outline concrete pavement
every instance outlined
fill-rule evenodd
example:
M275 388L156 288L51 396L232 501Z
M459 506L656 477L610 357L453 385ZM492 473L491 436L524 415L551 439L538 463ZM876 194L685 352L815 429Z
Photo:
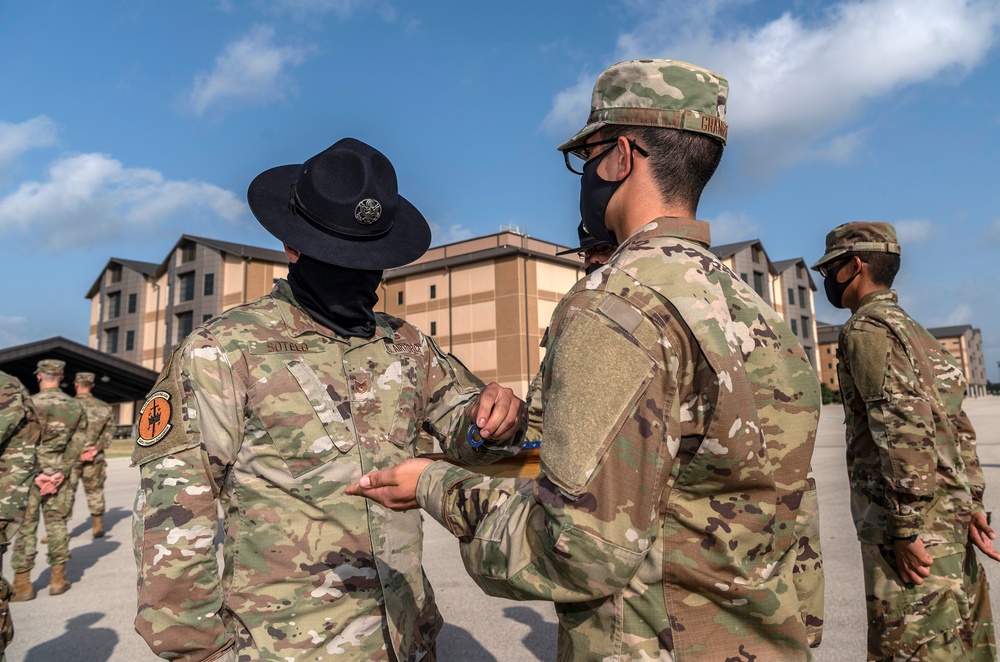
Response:
M81 486L70 527L74 535L68 575L74 586L68 593L53 598L46 591L50 572L42 552L32 577L39 595L36 601L12 604L16 635L7 653L9 662L44 662L62 660L78 662L143 662L155 659L132 628L135 605L135 569L130 540L131 507L139 473L123 457L109 460L107 535L104 539L92 540ZM438 646L440 660L514 662L555 659L556 620L551 604L502 600L485 597L465 574L455 541L437 523L429 522L426 528L424 562L446 622ZM816 662L856 661L865 659L865 626L860 554L850 516L843 443L843 415L839 406L826 406L822 413L819 437L813 463L820 491L822 543L826 567L826 625L823 644L816 652ZM979 435L979 453L987 476L986 508L1000 511L1000 398L989 397L966 401L966 409ZM1000 614L1000 565L982 557L990 581L994 613ZM4 558L3 576L10 578L9 553Z

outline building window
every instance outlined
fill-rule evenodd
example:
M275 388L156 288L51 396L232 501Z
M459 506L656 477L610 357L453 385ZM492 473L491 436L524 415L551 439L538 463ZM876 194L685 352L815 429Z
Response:
M181 263L187 263L195 260L196 253L196 245L192 242L188 242L181 247Z
M807 298L806 287L798 287L799 299L799 306L803 308L807 308Z
M755 263L760 263L761 259L762 249L757 246L752 246L752 261Z
M788 304L790 305L794 305L795 301L793 288L789 287L787 291L788 291Z
M755 291L763 298L764 292L764 277L763 273L754 271L753 274L753 286Z
M130 293L128 296L127 313L131 314L136 312L137 308L137 293Z
M430 324L430 335L432 336L436 336L437 332L437 325L436 321L431 321Z
M432 284L431 286L430 284L430 299L436 299L437 296L436 285Z
M118 335L119 329L116 327L105 330L105 351L110 354L116 354L118 351Z
M829 354L831 354L831 348L829 347L826 348L826 353Z
M806 274L805 267L801 262L796 265L797 269L797 276L801 279L805 278Z
M832 363L828 363L828 369L832 369Z
M793 320L790 320L790 326L793 333L793 334L798 335L797 322L795 319L791 319Z
M125 351L131 351L134 349L135 331L130 330L126 332Z
M107 319L113 319L120 316L120 312L121 292L115 292L107 294L107 302L108 310Z
M829 381L830 381L830 384L833 384L834 383L834 379L832 376Z
M187 272L178 275L179 294L180 302L190 301L194 299L195 287L194 272Z
M205 296L210 296L214 294L214 273L209 273L204 275L204 286L203 291Z
M211 319L214 316L210 313L203 315L202 320L203 323Z
M742 273L741 272L740 277L744 282L749 283L748 276L746 273Z
M404 294L402 290L397 293L397 305L403 305L404 298Z
M811 336L809 334L810 318L806 317L801 317L802 337L807 339Z
M110 266L108 270L109 274L109 283L116 283L121 282L122 278L122 266L119 264L115 264Z
M177 324L177 341L179 342L186 338L193 331L193 313L192 311L176 314Z

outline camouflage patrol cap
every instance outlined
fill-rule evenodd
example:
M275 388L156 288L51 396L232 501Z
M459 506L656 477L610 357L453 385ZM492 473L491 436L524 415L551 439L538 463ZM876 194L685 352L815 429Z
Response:
M604 71L596 82L593 93L590 116L586 125L570 139L559 147L559 151L572 151L580 147L591 134L608 124L664 127L703 133L726 143L728 126L724 120L729 87L727 79L699 66L676 60L632 60L613 65Z
M815 270L843 255L858 252L887 252L899 255L901 251L895 228L890 223L876 222L852 222L835 227L826 237L826 252L811 268Z
M47 359L38 361L35 375L42 374L58 376L64 374L65 362L61 360Z
M78 372L75 374L74 381L77 383L86 385L87 384L91 384L91 385L95 383L95 374L91 372Z

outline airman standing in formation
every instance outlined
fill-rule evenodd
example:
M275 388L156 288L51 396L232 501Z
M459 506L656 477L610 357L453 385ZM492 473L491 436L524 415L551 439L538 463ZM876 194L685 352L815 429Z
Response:
M69 486L71 502L68 513L72 514L72 502L75 498L78 484L82 478L88 509L92 518L92 534L94 538L102 538L105 534L103 519L105 509L104 486L106 475L106 463L104 451L111 442L114 427L111 420L112 410L110 405L90 394L96 380L93 372L77 372L74 379L75 398L84 408L88 421L88 438L85 446L71 473Z
M84 447L87 437L87 418L82 406L61 390L65 361L45 359L38 362L36 374L41 391L30 398L43 428L37 448L38 467L40 471L34 479L23 524L15 540L11 562L15 575L13 602L35 599L35 593L30 577L37 551L37 532L41 510L48 538L48 560L51 567L49 594L58 595L68 591L72 584L66 579L66 564L70 558L67 519L72 497L67 480Z
M24 517L30 490L37 472L36 457L36 447L40 433L39 423L27 391L17 378L0 371L0 565L6 550ZM5 651L13 637L14 631L8 605L11 595L11 588L6 579L0 574L0 662L5 659Z
M369 470L390 466L429 447L436 438L448 456L476 465L513 453L524 419L524 404L498 384L485 385L431 339L403 320L373 311L383 269L401 266L421 257L430 243L430 228L418 210L398 193L395 172L386 156L360 141L345 138L305 163L269 169L254 180L248 193L251 210L264 227L283 242L290 262L288 280L279 280L270 295L231 310L195 330L173 353L142 410L133 461L141 467L141 483L135 504L134 539L140 581L136 628L157 655L177 660L343 659L348 660L432 660L442 621L421 565L422 531L420 513L398 513L345 495L345 489ZM216 566L217 504L224 509L223 572ZM480 436L469 434L472 423L480 427Z
M995 638L986 576L974 550L1000 561L983 503L985 481L976 450L976 435L962 405L967 382L958 363L938 341L899 306L897 293L891 288L900 266L901 250L894 227L888 223L856 222L835 227L826 237L826 253L813 266L824 278L825 293L833 306L853 312L839 336L838 372L846 419L847 460L853 517L861 547L867 604L869 660L996 660Z
M620 245L606 265L575 284L553 313L542 371L543 433L540 476L536 480L487 478L447 463L416 459L365 476L349 493L362 494L397 509L421 506L459 539L467 571L488 594L510 598L554 600L560 621L558 659L808 660L822 624L822 565L818 547L818 512L810 466L820 407L819 381L800 344L778 314L709 251L709 224L694 219L702 190L716 169L728 133L724 117L729 83L719 75L695 65L670 60L638 60L613 65L596 81L589 123L560 148L571 170L581 175L581 214L585 230L599 241Z

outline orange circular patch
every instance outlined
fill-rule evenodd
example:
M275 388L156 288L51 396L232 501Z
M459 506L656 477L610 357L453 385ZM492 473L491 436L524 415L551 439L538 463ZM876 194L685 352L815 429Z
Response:
M157 391L150 395L140 411L138 425L138 436L136 443L141 446L150 446L161 440L172 427L171 423L172 407L169 393L165 391Z

